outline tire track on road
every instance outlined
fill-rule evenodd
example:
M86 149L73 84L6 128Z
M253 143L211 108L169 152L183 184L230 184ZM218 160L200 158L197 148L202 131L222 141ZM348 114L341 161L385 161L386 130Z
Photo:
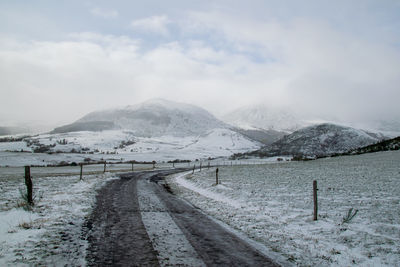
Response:
M212 220L206 215L191 205L168 192L162 185L162 181L166 175L183 171L181 170L160 170L158 171L132 173L121 175L121 179L110 181L100 190L96 200L96 205L87 223L89 245L87 251L87 262L89 266L190 266L279 266L234 234Z

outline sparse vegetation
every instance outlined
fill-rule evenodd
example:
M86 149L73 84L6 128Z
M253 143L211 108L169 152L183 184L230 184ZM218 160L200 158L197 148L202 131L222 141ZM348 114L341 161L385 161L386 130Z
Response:
M358 212L357 208L355 211L353 208L350 208L347 213L347 215L343 217L342 224L347 223L348 223L355 217Z
M29 137L31 136L22 136L18 137L6 137L0 138L0 143L7 142L17 142L24 141L24 139Z
M58 140L57 143L61 145L65 145L68 144L67 140L65 139L61 139L63 140Z
M34 205L38 203L42 197L42 194L39 190L37 193L33 193L32 199L32 203L29 203L28 196L27 192L24 190L20 188L19 190L20 194L20 201L18 201L17 206L18 207L25 209L23 210L27 210L31 211Z
M28 229L32 229L33 227L33 222L31 221L29 222L22 222L17 226L19 227L26 230Z
M184 160L176 159L172 161L168 161L167 163L187 163L192 161L188 160Z
M132 145L136 143L134 140L128 140L126 141L122 141L118 147L116 148L122 149L128 146Z

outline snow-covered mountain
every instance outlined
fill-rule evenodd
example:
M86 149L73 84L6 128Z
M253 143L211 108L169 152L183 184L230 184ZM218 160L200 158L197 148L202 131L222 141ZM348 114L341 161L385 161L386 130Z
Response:
M303 127L311 125L299 118L294 112L284 109L274 109L262 104L256 105L243 107L235 110L223 116L222 120L237 127L245 129L258 129L280 131L290 133Z
M213 157L228 156L237 153L246 153L250 151L256 151L253 155L269 156L292 155L320 156L344 152L380 141L384 136L349 127L326 123L319 125L309 126L288 134L288 133L308 123L299 119L290 112L285 110L270 112L263 106L239 110L231 114L231 119L236 118L236 125L240 125L246 129L232 126L219 120L204 109L191 105L159 99L153 99L137 105L114 109L92 112L71 124L56 128L51 133L11 140L4 140L0 145L0 153L15 153L24 151L39 153L48 153L53 155L51 160L58 158L68 162L74 160L73 154L81 156L89 154L91 159L102 159L106 157L112 157L121 160L153 160L162 161L178 159L197 159ZM29 153L24 153L27 158Z
M96 131L122 129L131 131L136 137L157 137L169 135L178 137L191 136L195 136L203 134L210 130L217 128L227 128L226 124L220 121L207 111L201 108L192 105L159 99L153 99L140 104L117 109L114 109L92 112L72 124L56 128L52 133L58 133L78 131Z
M288 155L315 156L325 156L348 151L357 148L366 146L380 141L384 139L383 135L368 132L349 127L341 126L333 124L325 123L323 124L315 125L304 128L285 136L276 142L253 153L255 155L267 156Z
M141 161L165 161L179 159L186 159L190 160L230 156L235 153L241 153L259 149L262 144L248 136L236 131L229 125L217 119L204 109L191 105L159 99L154 99L137 105L116 109L93 112L71 124L56 128L50 133L29 137L8 142L7 140L0 144L0 153L34 152L36 154L24 153L25 158L29 158L25 162L30 164L37 153L52 155L51 164L58 164L52 160L69 162L74 161L82 157L87 157L93 160L100 159L136 160ZM14 165L11 159L8 165Z

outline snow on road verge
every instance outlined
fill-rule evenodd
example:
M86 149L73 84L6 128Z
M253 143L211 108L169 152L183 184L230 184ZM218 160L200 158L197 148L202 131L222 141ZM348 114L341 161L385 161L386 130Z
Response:
M116 178L110 174L84 176L84 179L80 181L78 176L51 177L33 178L34 193L37 197L35 206L30 211L21 207L22 200L20 190L25 190L22 177L9 177L0 179L0 266L21 265L55 265L82 266L86 264L85 259L87 243L82 232L82 227L94 204L97 190L106 182Z
M193 183L188 180L188 177L192 177L189 175L193 172L192 171L180 174L175 177L176 181L179 185L184 187L205 197L213 200L218 202L222 202L235 208L239 208L243 206L244 208L245 204L244 203L240 203L240 202L233 199L231 199L221 194L216 193L211 191L197 186ZM222 188L226 189L227 188L220 184L215 187L223 189Z
M169 213L167 209L154 192L149 187L149 181L139 180L137 186L138 197L142 220L154 248L157 252L157 256L160 266L206 266L189 242L181 230L176 224Z
M215 168L192 174L172 176L168 181L172 190L211 216L223 222L285 257L288 261L300 266L348 266L352 265L371 266L396 266L400 261L400 215L398 208L400 201L400 170L398 166L400 152L385 152L356 156L325 159L307 162L293 162L282 164L274 164L247 166L219 167L219 174L222 185L215 186ZM312 183L314 179L318 180L319 207L320 211L318 221L313 222ZM343 223L343 218L350 208L359 209L358 214L348 223ZM232 202L241 204L231 206Z

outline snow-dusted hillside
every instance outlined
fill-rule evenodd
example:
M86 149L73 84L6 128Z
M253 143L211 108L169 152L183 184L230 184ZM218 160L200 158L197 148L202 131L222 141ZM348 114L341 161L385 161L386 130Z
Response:
M379 134L375 134L349 127L340 126L338 125L325 123L304 128L284 137L271 145L263 148L253 153L265 156L288 155L319 156L324 156L349 151L349 150L365 146L375 143L385 138Z
M117 129L122 129L131 131L136 137L146 137L175 136L180 137L201 135L212 129L219 128L226 128L225 124L217 119L211 114L203 109L192 105L159 99L153 99L140 104L117 109L114 109L92 112L70 125L65 126L54 129L54 133L70 132L75 131L93 131Z
M285 132L290 133L303 127L310 125L310 124L302 120L294 114L294 113L284 109L274 109L269 107L265 105L255 105L240 108L233 111L229 113L222 117L223 120L228 123L243 129L259 129L281 131Z

